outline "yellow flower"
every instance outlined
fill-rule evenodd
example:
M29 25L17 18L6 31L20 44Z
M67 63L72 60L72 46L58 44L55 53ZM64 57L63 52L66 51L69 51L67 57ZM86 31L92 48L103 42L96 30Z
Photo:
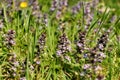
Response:
M26 2L21 2L20 5L21 8L26 8L28 5L28 3Z

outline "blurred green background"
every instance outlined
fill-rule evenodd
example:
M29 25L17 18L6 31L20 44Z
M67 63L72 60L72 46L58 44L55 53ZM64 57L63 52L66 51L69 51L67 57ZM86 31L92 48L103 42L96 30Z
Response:
M105 4L105 6L110 8L115 9L115 14L119 15L120 13L120 0L99 0L100 2ZM43 5L45 6L41 9L44 11L44 9L46 13L49 8L52 0L39 0L39 2L42 6ZM78 2L83 0L80 0L68 0L69 7L70 6L72 6L76 4ZM84 0L85 1L91 1L89 0Z

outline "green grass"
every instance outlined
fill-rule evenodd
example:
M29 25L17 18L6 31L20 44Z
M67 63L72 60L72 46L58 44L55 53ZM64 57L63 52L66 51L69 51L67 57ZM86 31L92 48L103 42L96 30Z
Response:
M95 80L95 78L99 75L104 76L106 80L119 80L120 78L120 67L119 69L120 63L120 27L119 29L120 23L120 18L119 13L120 13L119 9L117 12L118 7L120 7L119 5L119 1L113 4L112 1L114 0L108 0L109 4L107 4L105 0L100 2L97 9L94 10L94 16L92 21L87 31L84 27L87 23L86 24L86 19L83 12L85 5L81 8L81 9L77 14L73 15L71 11L71 7L77 4L79 1L68 0L69 5L67 10L62 12L64 13L62 15L59 20L55 18L57 10L53 12L50 12L51 0L45 0L47 1L39 0L38 0L39 4L40 7L41 5L41 10L37 10L40 11L42 15L47 14L47 19L48 21L45 25L44 21L44 17L40 18L37 19L33 14L32 15L33 11L31 8L32 5L27 7L28 8L23 8L17 7L18 10L15 10L15 7L8 9L6 4L4 3L0 4L0 8L3 9L3 13L4 14L0 15L0 20L4 20L0 24L3 23L3 27L0 31L0 80L20 80L21 76L21 75L25 77L26 79L27 80ZM89 60L93 59L93 55L87 58L83 58L84 53L88 53L89 56L93 53L89 51L92 50L96 45L98 40L108 29L112 29L111 30L108 37L109 39L103 52L106 56L101 63L94 63L88 62ZM64 33L65 33L67 38L70 42L69 45L71 46L71 50L65 53L60 56L57 56L57 50L59 50L58 46L60 37ZM76 44L79 39L79 31L82 32L86 31L85 36L85 47L91 49L89 50L84 50L84 51L80 53ZM14 45L9 48L7 46L6 40L5 40L9 30L14 30L15 32L15 37L13 38L15 42L15 45ZM82 66L88 63L92 64L92 70L88 70L84 71ZM102 68L102 70L98 70L99 73L97 75L93 68L94 65L100 65ZM45 33L45 44L38 43L38 42L42 35L44 35ZM106 9L103 12L99 13L98 10L102 3L106 3L103 7ZM36 53L39 52L37 47L41 47L44 46L40 53L36 56ZM114 21L110 22L110 18L111 19L114 14L116 18ZM15 67L14 61L19 61L19 66ZM14 71L13 68L16 68L16 74L15 76L11 76ZM110 10L108 13L108 8L110 5L110 8L115 8L115 11ZM15 53L17 57L11 56L9 56L10 53ZM83 76L80 76L82 72L84 72L89 73ZM23 68L25 72L20 72L22 68ZM66 56L70 58L70 60L69 60L65 58ZM31 66L35 67L33 68L35 69L31 69ZM38 20L41 22L36 22L36 20ZM97 32L93 31L97 29ZM11 61L10 63L10 59L14 59ZM62 27L64 30L60 29ZM39 63L40 61L40 64L36 64ZM100 22L100 24L97 23ZM103 51L98 51L101 52Z

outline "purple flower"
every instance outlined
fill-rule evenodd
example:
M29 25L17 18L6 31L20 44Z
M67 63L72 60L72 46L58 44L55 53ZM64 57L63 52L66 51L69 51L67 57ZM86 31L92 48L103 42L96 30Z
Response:
M83 57L86 58L88 57L88 54L86 52Z
M60 56L62 53L62 51L60 50L57 51L57 56Z

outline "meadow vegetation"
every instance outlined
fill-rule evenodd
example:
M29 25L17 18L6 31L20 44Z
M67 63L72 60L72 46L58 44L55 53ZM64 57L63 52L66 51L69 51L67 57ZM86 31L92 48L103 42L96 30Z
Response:
M109 1L103 0L23 0L2 0L0 3L0 80L120 80L120 22L120 5L119 7L120 2L117 0L107 0Z

